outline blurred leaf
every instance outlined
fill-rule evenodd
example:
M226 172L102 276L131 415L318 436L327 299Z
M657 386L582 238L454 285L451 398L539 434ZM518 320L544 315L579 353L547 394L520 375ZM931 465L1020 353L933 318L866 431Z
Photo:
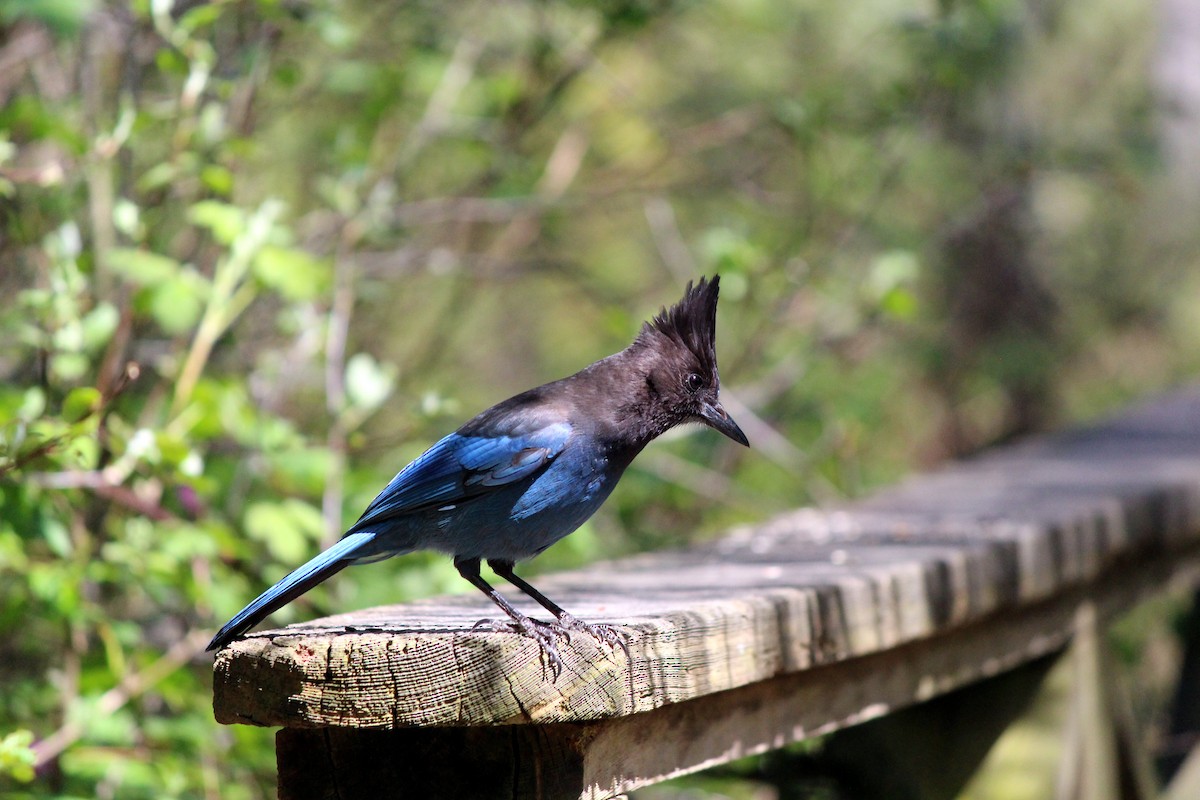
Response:
M744 272L753 270L762 257L761 251L745 236L728 228L713 228L705 232L701 244L702 254L711 271L724 274Z
M22 19L34 20L43 23L57 35L64 38L75 36L84 26L88 15L92 13L98 4L98 0L0 0L0 21L9 25Z
M897 251L886 252L875 259L864 287L869 296L868 300L876 305L881 312L900 320L912 320L920 307L914 288L919 274L920 264L915 254L909 251Z
M234 179L232 172L223 166L215 165L207 165L201 172L201 179L208 188L213 192L227 197L232 191Z
M328 263L314 258L303 250L275 245L265 245L258 252L253 265L254 275L265 285L277 291L288 300L309 300L325 294L328 290L330 279L330 269Z
M878 256L872 264L868 284L869 289L877 296L882 296L895 287L913 283L919 275L919 262L915 254L910 251L894 250Z
M897 287L887 291L879 301L879 308L887 314L899 320L908 321L916 318L920 308L919 302L914 292L904 288Z
M188 441L173 432L167 431L158 431L155 436L155 445L162 461L171 466L180 466L191 453Z
M140 211L137 205L126 198L119 198L114 205L113 214L113 222L116 229L129 238L140 239Z
M196 324L204 309L204 301L208 293L208 285L201 277L189 269L184 269L175 279L163 282L154 287L149 294L149 310L160 326L168 333L178 335L190 331Z
M0 739L0 776L7 774L19 781L28 783L35 778L34 768L36 757L31 748L34 738L33 732L21 729L10 733Z
M88 358L84 354L64 352L55 354L51 362L50 369L51 374L55 381L66 383L71 383L79 380L87 374L91 366Z
M181 29L193 35L200 30L214 24L220 17L222 9L219 4L207 4L190 8L181 15L177 23Z
M84 735L87 740L95 744L104 744L125 747L133 745L136 741L138 728L136 720L130 710L126 708L101 713L99 709L102 695L98 693L80 699L71 710L70 718L83 726Z
M374 410L384 403L393 390L395 379L395 367L391 365L381 365L368 353L357 353L348 359L346 367L346 391L350 403L362 411L367 412Z
M205 200L192 205L188 213L188 219L194 224L208 229L217 241L224 245L231 245L245 231L248 217L245 211L233 205L213 200Z
M329 471L334 465L329 451L326 447L312 446L298 446L294 444L269 454L270 472L273 486L282 492L301 494L318 495L324 488Z
M94 351L108 345L120 321L120 314L113 304L106 302L101 302L82 318L82 344L88 351Z
M28 388L22 395L21 404L15 411L15 417L26 422L31 421L39 417L44 413L46 406L46 398L44 390L36 386Z
M146 250L127 248L115 248L108 253L108 263L112 270L131 282L144 286L155 286L172 279L179 273L181 265L172 258Z
M69 462L74 468L86 470L95 469L99 463L101 454L101 446L99 441L95 436L89 435L74 436L65 452L70 458Z
M50 519L45 521L42 526L42 534L47 544L53 553L60 558L65 559L71 555L73 549L69 533L64 525L57 520Z
M168 187L177 176L179 172L177 165L171 162L163 162L145 170L138 178L136 186L139 191L146 192L151 192Z
M100 391L93 387L80 387L71 391L64 400L62 413L63 419L70 423L78 422L89 416L99 409L102 397Z
M248 535L255 540L263 542L275 561L285 564L300 564L311 555L311 543L320 539L323 529L323 521L319 509L295 498L280 502L259 501L249 505L245 514L244 523Z
M51 339L52 344L54 348L63 351L77 351L83 349L83 329L78 319L70 319L63 322L62 326L55 331Z

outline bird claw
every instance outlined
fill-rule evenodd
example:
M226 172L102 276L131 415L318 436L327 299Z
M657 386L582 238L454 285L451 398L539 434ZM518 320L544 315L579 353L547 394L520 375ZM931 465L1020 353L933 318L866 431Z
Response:
M610 649L619 647L624 653L627 660L631 660L627 633L619 627L606 624L589 624L565 612L558 619L558 627L562 630L569 632L580 632L588 634L600 644L607 645Z
M631 658L627 633L616 626L605 624L589 624L565 612L554 622L545 622L524 616L502 621L485 618L475 623L472 630L487 628L497 632L515 632L534 640L540 646L543 669L548 667L554 682L561 675L564 665L558 649L558 640L563 638L569 645L572 633L578 632L588 634L600 644L607 645L610 649L621 648L628 662Z
M519 630L511 621L499 621L489 618L485 618L477 621L472 627L471 631L478 631L482 628L488 628L494 632L501 632Z
M543 670L549 669L552 681L556 681L563 671L564 665L557 646L558 637L564 637L569 643L569 633L559 625L544 622L527 617L522 617L504 621L482 619L475 623L472 630L478 630L482 627L487 627L497 632L514 632L529 638L539 645Z

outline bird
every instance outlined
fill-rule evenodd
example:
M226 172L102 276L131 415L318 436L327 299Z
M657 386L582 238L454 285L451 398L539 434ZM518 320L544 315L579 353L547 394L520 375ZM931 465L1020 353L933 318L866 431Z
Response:
M649 442L675 426L699 422L748 447L748 439L722 405L714 339L720 276L688 283L681 300L644 323L630 346L562 379L522 392L480 413L400 470L336 543L271 586L225 624L206 647L209 652L220 649L282 607L345 568L421 550L434 550L450 555L459 574L488 597L508 616L508 623L491 623L535 639L556 677L563 667L556 641L582 631L601 641L628 649L621 634L612 626L587 624L565 611L514 572L515 563L533 558L583 524L607 498L628 466ZM525 615L480 576L481 562L550 612L555 622L542 622Z

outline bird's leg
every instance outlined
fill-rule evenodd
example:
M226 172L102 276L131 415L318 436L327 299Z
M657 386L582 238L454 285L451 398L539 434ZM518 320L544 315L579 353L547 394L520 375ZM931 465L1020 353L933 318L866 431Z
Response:
M581 631L587 633L598 641L611 647L621 647L628 660L630 656L626 633L615 626L604 624L590 624L580 620L567 612L526 581L515 574L513 562L502 560L488 560L488 566L498 575L504 578L553 614L562 628L568 631Z
M480 559L456 559L454 565L462 577L484 593L509 616L517 631L531 638L541 647L544 667L548 664L553 679L556 680L563 670L563 663L557 649L556 636L561 632L551 625L532 619L518 610L480 575ZM481 620L476 623L476 628L486 624L496 627L495 623L490 620Z

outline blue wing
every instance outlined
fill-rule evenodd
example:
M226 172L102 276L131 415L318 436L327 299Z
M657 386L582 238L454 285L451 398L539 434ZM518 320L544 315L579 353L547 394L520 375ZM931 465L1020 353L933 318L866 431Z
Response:
M519 481L540 471L560 453L572 434L570 423L559 421L532 429L526 424L510 426L509 434L496 431L467 434L455 433L444 438L398 473L370 504L349 532L369 530L390 518L427 509L460 503L499 487Z

